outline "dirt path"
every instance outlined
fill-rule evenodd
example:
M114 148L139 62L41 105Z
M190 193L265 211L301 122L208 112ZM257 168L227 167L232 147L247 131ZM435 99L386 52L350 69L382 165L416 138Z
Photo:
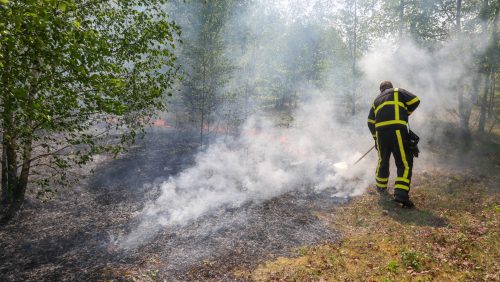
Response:
M227 280L233 279L235 272L244 272L255 267L260 263L278 256L291 255L293 247L336 241L339 235L316 216L316 212L330 212L339 199L331 198L328 190L322 195L305 192L295 192L260 203L249 203L237 209L221 208L183 227L164 229L150 242L143 245L138 249L126 251L115 248L112 243L120 234L125 234L135 226L134 218L148 199L154 198L158 183L192 165L197 148L194 137L184 133L165 131L151 133L126 155L119 159L103 163L93 175L84 179L70 192L64 193L59 199L43 205L34 203L27 206L16 222L0 229L0 281L34 281L119 279L124 280L204 280L208 279Z

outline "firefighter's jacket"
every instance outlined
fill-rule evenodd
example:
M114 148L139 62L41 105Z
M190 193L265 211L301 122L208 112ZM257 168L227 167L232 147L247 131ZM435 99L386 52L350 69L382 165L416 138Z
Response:
M368 126L374 138L376 138L376 130L389 129L406 129L409 115L417 108L420 102L418 97L408 91L401 88L390 88L379 94L374 101L370 110L368 118Z

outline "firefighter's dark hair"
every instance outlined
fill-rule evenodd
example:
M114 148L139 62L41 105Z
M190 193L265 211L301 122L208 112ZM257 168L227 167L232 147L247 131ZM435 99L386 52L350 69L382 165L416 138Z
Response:
M388 89L393 88L393 86L391 82L389 81L383 81L380 85L380 91L382 92Z

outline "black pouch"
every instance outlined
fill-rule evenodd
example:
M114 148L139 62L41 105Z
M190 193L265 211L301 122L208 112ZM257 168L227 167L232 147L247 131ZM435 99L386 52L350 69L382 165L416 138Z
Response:
M408 146L409 151L413 156L418 158L419 152L418 144L419 140L420 139L418 135L416 135L413 131L409 130L408 138L408 142L409 146Z

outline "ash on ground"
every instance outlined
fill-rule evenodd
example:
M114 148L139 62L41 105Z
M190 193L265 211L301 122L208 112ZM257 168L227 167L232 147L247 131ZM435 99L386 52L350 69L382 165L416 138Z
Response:
M294 248L325 242L332 242L339 239L339 234L314 215L319 211L332 211L336 205L343 203L348 199L331 197L332 191L325 190L319 194L307 189L293 192L262 202L250 202L238 208L222 207L182 227L166 227L156 234L155 238L139 247L131 250L115 248L113 242L119 234L125 234L136 226L135 218L147 200L155 196L151 189L158 183L192 165L198 146L194 135L172 130L152 132L126 155L119 159L107 161L100 165L94 174L82 180L79 186L61 195L60 199L44 204L28 203L15 222L0 228L0 281L23 281L96 280L111 279L128 280L139 277L149 280L235 280L234 272L238 269L251 270L264 261L280 256L291 256L295 254Z

